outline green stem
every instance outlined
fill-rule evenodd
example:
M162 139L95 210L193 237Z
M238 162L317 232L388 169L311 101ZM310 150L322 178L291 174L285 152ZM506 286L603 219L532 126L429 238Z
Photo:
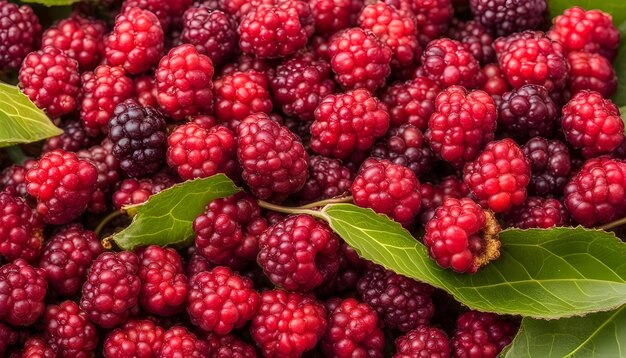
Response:
M96 228L94 232L99 237L102 230L114 219L122 215L124 213L120 210L111 213L101 220L101 221Z
M338 197L319 201L304 205L297 207L299 209L307 209L323 207L330 204L343 203L350 203L354 200L352 196L345 196L343 197Z
M609 230L620 226L626 224L626 217L624 217L614 221L598 227L598 229L607 230Z
M290 214L304 214L312 216L323 220L328 221L325 214L318 210L314 210L305 208L293 207L286 207L270 203L262 200L258 200L259 206L265 209L281 213Z
M19 145L15 145L15 146L8 147L5 149L8 155L12 162L19 165L23 165L24 163L28 158L25 154L22 149Z

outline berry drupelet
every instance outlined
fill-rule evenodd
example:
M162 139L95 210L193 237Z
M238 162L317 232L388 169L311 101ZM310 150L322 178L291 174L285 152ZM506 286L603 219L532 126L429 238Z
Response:
M35 262L40 253L44 239L43 232L43 222L39 214L32 209L24 199L15 195L8 190L0 191L0 255L11 261L21 258L30 263Z
M22 61L28 53L39 48L39 43L41 36L42 29L37 16L33 11L31 7L27 5L20 6L11 2L2 0L0 3L0 68L6 68L15 69L19 68Z
M522 148L522 150L531 163L531 180L528 189L530 194L544 197L549 196L560 196L569 178L572 171L572 166L570 154L567 145L556 139L549 140L541 137L536 137L529 140Z
M0 267L0 304L0 320L14 326L29 326L35 323L44 311L45 305L44 301L47 290L47 283L44 270L30 266L27 262L22 259L17 259L10 263L6 264Z
M183 29L181 35L181 40L185 43L191 44L195 46L198 52L209 57L214 65L217 66L224 64L234 55L237 50L237 23L233 16L218 10L214 10L204 5L191 7L186 10L183 16Z
M554 131L559 113L559 109L550 96L548 92L544 87L536 85L525 85L517 89L504 93L498 106L499 114L499 122L500 128L506 132L511 137L523 140L536 136L551 137Z
M446 88L455 85L463 86L467 88L474 88L477 84L477 78L480 71L480 65L469 49L466 45L458 41L445 38L441 38L430 42L424 50L421 59L424 74L442 88Z
M511 341L518 329L517 325L492 313L487 313L475 311L469 311L458 317L454 334L450 342L452 355L455 357L470 357L479 356L485 358L495 358Z
M429 118L435 110L435 100L441 89L433 81L426 77L417 77L412 80L404 82L398 82L390 85L384 89L380 99L388 106L391 127L398 127L404 124L409 124L415 126L421 130L426 130Z

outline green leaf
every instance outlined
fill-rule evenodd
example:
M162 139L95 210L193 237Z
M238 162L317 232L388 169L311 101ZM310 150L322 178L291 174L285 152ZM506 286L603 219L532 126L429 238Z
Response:
M45 113L34 105L17 87L8 85L0 82L0 118L0 147L12 146L17 144L35 142L47 138L63 134L62 130L54 126Z
M460 302L474 309L502 314L522 315L537 318L559 318L615 309L626 302L626 245L611 234L600 230L590 230L582 228L557 228L549 230L505 230L499 234L502 244L500 258L488 264L473 275L457 274L449 270L442 269L429 257L426 247L415 239L398 224L368 209L359 208L350 204L331 204L322 211L332 228L363 257L398 273L446 290Z
M524 318L520 330L510 346L502 356L506 358L525 357L557 358L566 357L623 357L626 353L626 305L614 311L595 313L582 317L573 317L549 321Z
M613 17L613 21L616 26L618 26L626 21L626 2L623 0L549 0L548 4L550 15L553 18L563 13L563 11L574 6L579 6L586 10L598 9L609 13Z
M39 4L50 7L53 6L62 6L71 5L75 3L82 1L80 0L22 0L22 2L27 3L34 3Z
M119 247L125 250L132 250L138 247L149 245L159 245L163 246L183 244L193 237L192 223L195 218L203 212L207 203L215 199L226 197L236 193L241 190L227 177L221 173L208 178L196 179L175 185L152 196L145 203L127 208L128 213L134 214L132 223L125 229L115 234L111 237Z

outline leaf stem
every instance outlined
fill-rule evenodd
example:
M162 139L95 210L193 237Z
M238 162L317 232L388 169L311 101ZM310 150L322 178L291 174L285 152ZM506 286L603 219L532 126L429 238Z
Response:
M94 231L97 237L99 237L102 230L114 219L122 215L124 211L118 210L111 213L101 220L100 222Z
M354 200L352 196L344 196L342 197L337 197L319 201L304 205L297 207L299 209L307 209L323 207L330 204L341 203L350 203Z
M314 210L306 208L296 207L287 207L274 204L262 200L258 200L259 206L265 209L281 213L290 214L306 214L323 220L328 221L325 214L318 210Z
M5 148L7 154L13 163L17 164L18 165L23 165L24 163L28 158L23 151L20 145L16 145Z
M598 229L607 230L609 230L623 225L626 224L626 217L624 217L614 221L598 227Z

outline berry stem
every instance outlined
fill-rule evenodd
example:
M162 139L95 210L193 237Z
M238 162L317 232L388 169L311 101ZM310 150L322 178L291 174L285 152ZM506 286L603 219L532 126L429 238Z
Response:
M325 221L328 221L325 214L318 210L315 210L298 207L286 207L270 203L262 200L258 200L259 206L265 209L281 213L290 214L306 214Z
M323 207L330 204L341 203L352 203L354 197L350 196L345 196L343 197L338 197L319 201L304 205L297 207L299 209L309 209Z
M623 225L626 224L626 217L624 217L606 224L598 227L598 229L605 230L609 230Z
M99 237L101 232L106 226L107 224L117 217L123 214L122 210L118 210L111 213L101 220L100 222L94 231L97 237Z
M16 145L14 146L10 146L5 149L8 156L14 164L21 165L25 164L24 163L28 158L23 151L20 145Z

